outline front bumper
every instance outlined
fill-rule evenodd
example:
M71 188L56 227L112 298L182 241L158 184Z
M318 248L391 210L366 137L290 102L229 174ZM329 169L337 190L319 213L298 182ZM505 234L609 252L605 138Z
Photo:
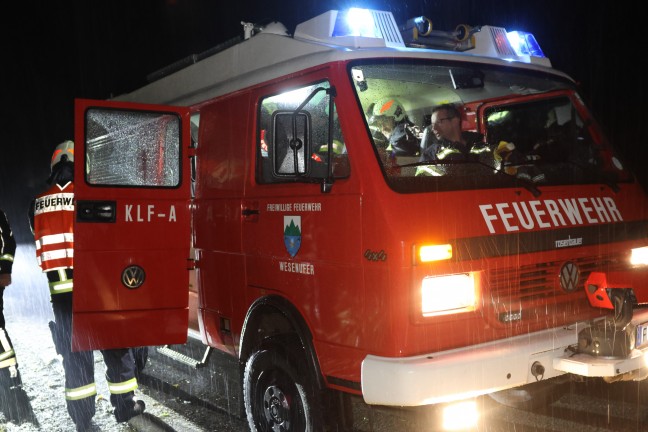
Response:
M579 332L590 325L582 321L568 327L555 328L503 340L457 349L405 358L391 358L368 355L362 362L361 381L363 397L367 404L399 406L416 406L455 401L508 389L570 373L588 377L612 377L647 367L644 353L648 353L648 343L634 349L629 357L624 359L601 358L583 354L574 354L573 349L577 345ZM634 311L632 324L648 323L648 308Z

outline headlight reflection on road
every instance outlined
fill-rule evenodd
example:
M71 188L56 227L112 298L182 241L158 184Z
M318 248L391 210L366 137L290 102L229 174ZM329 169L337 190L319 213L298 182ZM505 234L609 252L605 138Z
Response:
M443 417L442 422L443 430L450 431L464 431L476 427L479 414L478 413L477 404L475 400L468 400L450 404L444 407L442 415Z

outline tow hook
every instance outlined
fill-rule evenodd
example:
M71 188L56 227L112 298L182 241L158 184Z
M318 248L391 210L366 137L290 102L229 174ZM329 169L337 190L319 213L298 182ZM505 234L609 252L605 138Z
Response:
M631 322L633 315L633 308L637 301L632 288L622 281L610 282L606 273L598 272L592 272L585 283L585 291L591 306L600 308L613 310L614 314L614 324L617 329L622 329Z
M578 341L578 353L583 353L598 357L613 358L628 358L635 346L635 332L636 326L629 324L623 328L619 329L617 323L613 317L606 317L605 319L595 323L579 332Z
M536 378L536 382L542 380L545 372L545 368L539 361L535 361L531 366L530 372Z

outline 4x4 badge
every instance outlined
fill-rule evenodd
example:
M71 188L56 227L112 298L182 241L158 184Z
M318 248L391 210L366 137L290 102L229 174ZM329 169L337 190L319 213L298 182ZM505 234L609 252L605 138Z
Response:
M121 279L124 286L130 289L134 289L140 287L144 283L145 279L145 273L143 268L137 265L131 265L123 270Z

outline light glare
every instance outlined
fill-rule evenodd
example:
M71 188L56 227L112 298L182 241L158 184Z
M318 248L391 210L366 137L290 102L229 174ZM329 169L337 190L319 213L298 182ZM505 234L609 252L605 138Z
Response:
M444 260L452 258L452 246L449 244L445 244L441 245L425 245L420 247L419 253L419 257L421 262L429 262L433 261Z
M513 49L516 51L517 55L529 55L539 57L544 57L544 54L533 34L527 32L517 31L507 32L507 37Z
M640 248L636 248L631 250L630 261L632 265L648 265L648 247L642 247Z
M350 36L376 37L380 37L376 33L376 27L370 9L350 8L347 13L347 25L351 32Z
M474 282L474 278L472 274L454 274L454 275L431 277L424 278L422 284L422 312L423 316L427 316L444 313L473 310L476 303L476 296Z
M442 425L444 430L453 431L465 430L474 428L477 424L478 418L479 416L476 402L473 400L468 401L464 401L452 404L444 408L443 413L443 421Z

